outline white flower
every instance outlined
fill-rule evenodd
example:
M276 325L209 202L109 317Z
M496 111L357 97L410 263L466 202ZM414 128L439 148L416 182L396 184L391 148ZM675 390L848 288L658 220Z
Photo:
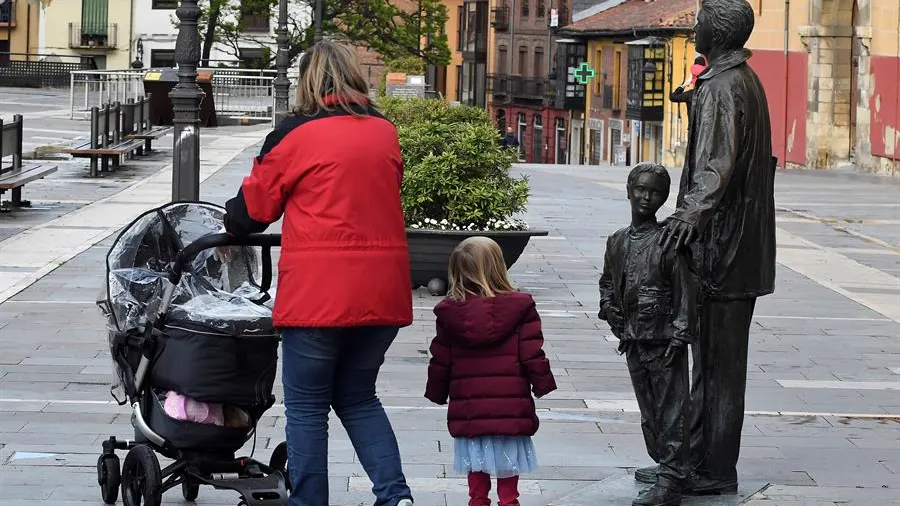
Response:
M442 219L440 223L443 225L447 225L449 224L448 220L444 219Z
M417 229L420 228L420 225L417 223L413 224L412 223L411 228Z

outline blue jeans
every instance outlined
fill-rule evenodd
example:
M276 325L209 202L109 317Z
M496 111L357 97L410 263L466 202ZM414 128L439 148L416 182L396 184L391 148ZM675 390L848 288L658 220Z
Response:
M288 506L329 506L328 466L328 415L332 407L346 430L358 457L372 483L377 506L395 506L403 498L413 498L403 473L397 440L376 392L376 380L386 352L400 330L395 327L360 327L356 328L283 328L283 379L287 424L288 463L292 488Z

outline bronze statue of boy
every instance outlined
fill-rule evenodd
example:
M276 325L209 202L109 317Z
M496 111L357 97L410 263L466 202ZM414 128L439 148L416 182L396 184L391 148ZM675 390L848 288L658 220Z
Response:
M683 489L690 475L690 430L687 414L690 399L689 370L686 346L694 342L696 287L685 252L663 247L660 240L665 228L656 220L656 213L668 197L671 181L665 168L657 164L643 163L634 167L627 179L627 192L632 214L631 225L612 234L608 239L603 272L600 281L600 318L606 320L620 341L619 352L624 352L641 414L641 425L648 453L659 465L655 484L638 495L632 506L664 506L680 504Z

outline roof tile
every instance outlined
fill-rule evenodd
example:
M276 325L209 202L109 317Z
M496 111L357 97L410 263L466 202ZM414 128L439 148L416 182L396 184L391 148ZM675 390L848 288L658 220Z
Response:
M635 30L662 28L689 28L693 26L696 13L696 0L628 0L626 2L564 27L567 32L621 32Z

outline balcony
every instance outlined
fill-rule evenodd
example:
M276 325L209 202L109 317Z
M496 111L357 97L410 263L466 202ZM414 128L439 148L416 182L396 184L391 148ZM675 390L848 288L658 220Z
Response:
M506 74L495 74L489 76L489 87L495 102L508 102L510 97L510 76Z
M117 24L103 25L84 25L69 23L69 47L77 49L92 49L109 50L117 48Z
M629 43L628 66L628 82L626 112L626 119L642 121L662 121L664 117L665 91L664 77L665 73L665 46L642 41Z
M517 76L510 77L511 83L511 94L514 99L533 100L543 100L549 89L549 82L545 79L524 78Z
M503 6L494 8L491 12L491 26L498 32L506 32L509 30L510 20L510 8L505 5Z

